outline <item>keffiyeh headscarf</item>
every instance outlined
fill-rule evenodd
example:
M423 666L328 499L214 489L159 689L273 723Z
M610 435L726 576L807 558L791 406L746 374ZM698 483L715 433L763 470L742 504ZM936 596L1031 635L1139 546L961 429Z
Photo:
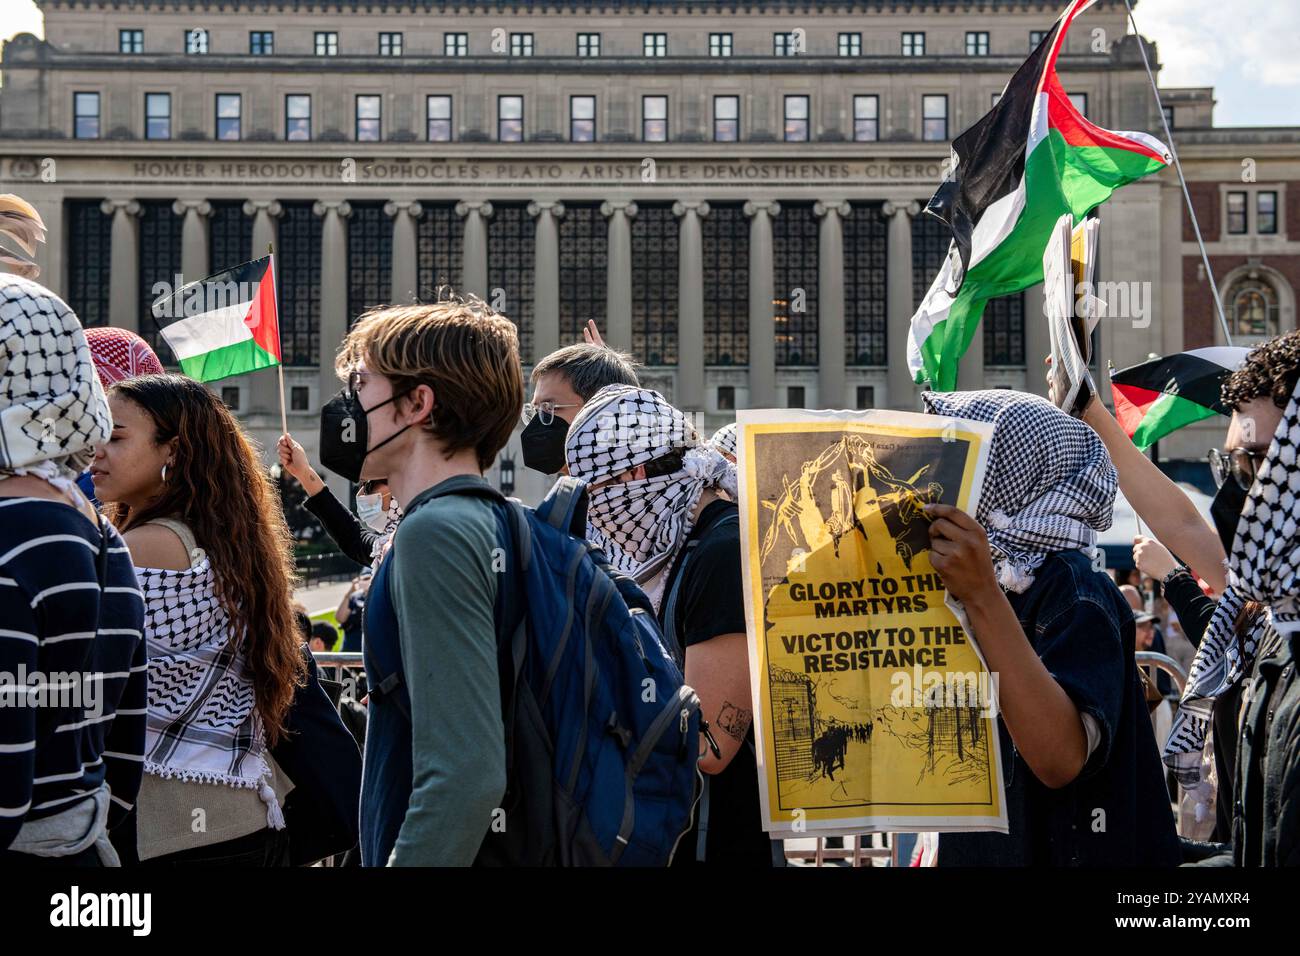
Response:
M736 467L714 449L704 444L691 421L657 392L628 385L610 385L594 394L571 424L566 441L566 458L570 475L595 485L674 452L683 453L683 466L673 473L624 483L612 482L589 492L588 540L604 550L615 568L645 583L669 567L694 526L694 511L705 488L716 487L734 496L736 492ZM657 608L659 596L651 594Z
M156 354L140 336L128 330L111 327L94 327L84 331L93 362L102 385L106 388L117 382L151 374L163 374L165 370Z
M87 341L77 317L59 297L36 282L13 275L0 275L0 475L36 474L61 487L71 488L73 479L88 467L94 455L94 445L108 441L112 425L104 390L94 370Z
M993 554L998 583L1006 590L1021 594L1032 584L1034 572L1050 553L1079 549L1093 552L1099 531L1110 528L1118 476L1103 443L1093 430L1039 397L1006 389L948 393L923 392L926 409L936 415L992 423L995 429L975 519L985 528Z
M1227 588L1220 598L1191 666L1187 682L1164 749L1164 761L1184 786L1195 786L1201 777L1201 756L1212 719L1211 709L1214 699L1237 683L1252 665L1260 649L1279 639L1274 624L1292 624L1300 620L1300 466L1300 383L1287 406L1244 505L1228 561ZM1248 626L1238 644L1236 622L1247 601L1259 602L1267 607L1267 617Z
M726 425L717 430L709 440L709 444L720 452L734 460L737 454L738 424L734 422Z

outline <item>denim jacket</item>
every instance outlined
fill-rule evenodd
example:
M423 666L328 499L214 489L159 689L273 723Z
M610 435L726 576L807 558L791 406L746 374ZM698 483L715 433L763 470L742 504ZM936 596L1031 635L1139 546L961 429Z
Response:
M1006 595L1026 637L1050 673L1082 713L1093 715L1101 737L1078 777L1066 787L1051 789L1039 782L1017 750L1003 721L998 721L1009 825L1009 833L945 833L940 837L939 865L1175 866L1181 858L1169 796L1134 657L1135 628L1132 611L1114 584L1080 550L1050 554L1036 572L1034 583L1023 593ZM1004 684L1000 689L1003 699L1017 690Z

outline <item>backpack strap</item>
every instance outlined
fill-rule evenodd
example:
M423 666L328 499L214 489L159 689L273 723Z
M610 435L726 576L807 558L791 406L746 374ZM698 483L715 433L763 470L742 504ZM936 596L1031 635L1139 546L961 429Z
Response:
M696 537L688 541L676 566L671 583L663 604L664 611L663 632L669 643L669 649L683 673L685 666L685 649L679 637L676 619L677 603L681 585L685 576L686 567L694 551L700 543L700 538ZM733 521L738 524L739 520L738 512L729 512L713 524L710 529L716 528Z
M535 510L539 518L558 530L564 531L578 538L585 538L587 513L586 482L570 476L561 476Z

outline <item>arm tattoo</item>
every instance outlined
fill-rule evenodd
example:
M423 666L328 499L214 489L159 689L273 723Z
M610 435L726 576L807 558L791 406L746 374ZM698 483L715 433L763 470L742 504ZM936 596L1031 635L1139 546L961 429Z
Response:
M752 720L752 714L749 710L735 706L730 701L725 701L718 715L717 725L730 736L739 741L744 741Z

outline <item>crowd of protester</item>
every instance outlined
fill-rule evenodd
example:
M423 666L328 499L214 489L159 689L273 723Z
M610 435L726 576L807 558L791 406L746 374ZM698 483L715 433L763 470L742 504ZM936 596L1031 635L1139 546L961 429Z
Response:
M517 647L540 611L520 604L500 556L518 545L503 497L483 477L521 421L524 464L584 490L568 531L588 541L581 554L620 588L603 599L646 612L683 687L682 731L689 729L690 811L667 859L673 866L781 866L786 855L762 827L743 594L734 425L703 437L689 415L640 383L632 358L605 346L596 330L535 364L527 404L515 325L474 299L378 308L358 318L335 358L343 389L322 411L321 465L359 485L355 511L334 496L291 435L281 437L277 456L341 551L362 566L335 613L345 650L364 653L364 682L343 695L318 677L312 653L335 649L340 634L294 607L292 545L275 488L240 423L208 388L164 369L139 337L119 330L85 330L61 299L29 279L0 275L0 670L34 676L0 690L0 856L25 865L301 865L344 854L364 865L468 865L502 858L487 842L505 820L559 863L596 838L581 825L561 834L524 781L545 756L513 728L547 718L574 675L541 675L555 695L523 699ZM973 515L940 503L926 506L932 560L998 680L1009 832L942 834L938 865L1279 865L1300 863L1300 706L1293 655L1300 616L1297 552L1300 332L1261 345L1223 387L1233 414L1216 467L1215 527L1129 439L1096 397L1076 419L1042 398L1007 390L924 394L926 412L994 425L984 491ZM1136 582L1117 581L1095 568L1096 532L1109 527L1118 487L1151 532L1135 541ZM1144 680L1133 655L1140 650L1166 653L1187 664L1187 688ZM1168 777L1200 801L1179 838ZM610 440L609 422L633 422L639 441ZM611 715L606 730L621 739L632 733Z

